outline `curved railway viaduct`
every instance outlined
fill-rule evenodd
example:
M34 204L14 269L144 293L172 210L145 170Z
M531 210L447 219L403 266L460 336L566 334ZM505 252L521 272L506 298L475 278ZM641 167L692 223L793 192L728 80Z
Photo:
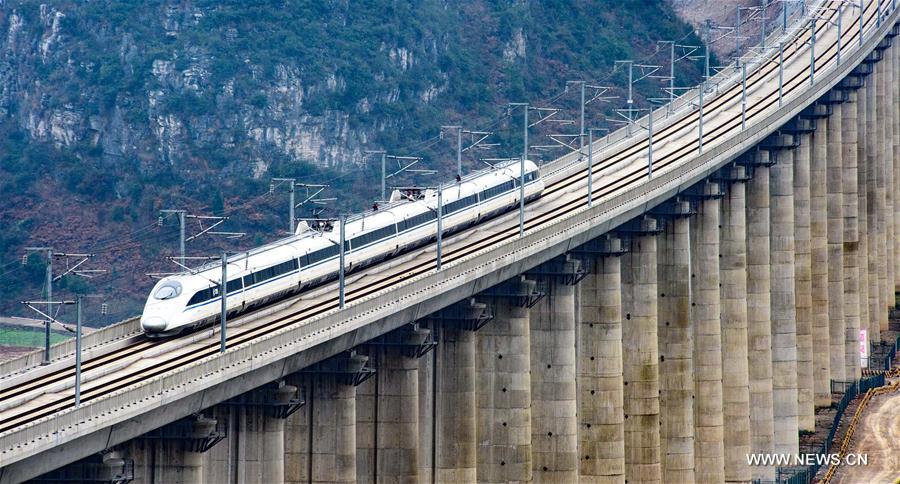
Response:
M0 482L133 479L137 482L693 482L774 480L774 467L748 466L747 453L798 453L799 433L814 429L814 408L831 404L831 382L860 378L859 330L878 342L900 281L898 237L900 208L900 48L892 46L899 16L892 0L820 1L733 66L654 114L652 143L644 129L616 133L594 146L590 165L585 153L572 153L542 168L548 189L525 210L525 233L520 235L515 212L445 239L442 269L436 270L433 246L395 259L348 278L346 308L338 309L336 287L328 286L240 318L229 324L227 352L219 353L215 328L153 344L140 337L134 320L92 334L86 353L82 402L74 405L72 348L56 347L51 365L39 366L29 356L4 365L0 388Z

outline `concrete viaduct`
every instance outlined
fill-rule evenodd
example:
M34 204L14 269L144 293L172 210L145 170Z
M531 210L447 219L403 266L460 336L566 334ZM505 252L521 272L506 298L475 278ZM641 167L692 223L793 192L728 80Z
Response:
M228 351L219 354L215 328L155 344L141 339L134 319L97 332L88 337L82 403L73 405L71 345L58 345L51 365L39 366L32 355L2 365L0 387L0 482L71 480L144 483L359 482L745 482L775 479L775 467L748 465L748 453L799 453L799 434L815 428L814 408L832 404L831 382L860 378L860 330L877 343L900 284L900 92L897 11L892 0L867 0L860 9L856 2L822 1L752 50L735 65L655 113L652 143L645 128L618 132L596 145L590 166L584 153L572 153L542 168L548 189L526 209L526 231L519 236L517 213L504 216L447 239L441 271L435 270L433 247L389 261L348 280L346 308L338 309L333 285L240 318L230 326Z

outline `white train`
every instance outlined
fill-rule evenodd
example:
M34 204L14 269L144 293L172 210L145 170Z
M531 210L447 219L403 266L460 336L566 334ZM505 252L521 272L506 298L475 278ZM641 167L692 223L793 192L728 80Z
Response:
M339 271L340 235L336 227L314 228L301 221L295 235L227 258L227 308L229 316L254 309L335 279ZM434 241L437 233L437 194L434 189L418 193L401 193L395 190L389 203L349 218L345 224L345 274ZM155 285L146 303L141 319L141 327L149 337L169 336L219 320L221 310L220 287L222 265L218 263L206 266L194 272L165 277ZM472 174L450 184L442 185L442 224L445 235L516 208L519 203L520 161L514 161ZM532 161L525 161L525 201L539 197L545 187L538 168Z

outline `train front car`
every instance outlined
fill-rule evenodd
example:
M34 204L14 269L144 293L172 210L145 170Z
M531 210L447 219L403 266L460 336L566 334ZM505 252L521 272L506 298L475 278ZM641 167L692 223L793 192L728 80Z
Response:
M188 299L193 292L190 279L180 275L165 277L157 283L149 295L140 319L141 328L148 337L156 338L174 335L180 333L185 327L182 314Z

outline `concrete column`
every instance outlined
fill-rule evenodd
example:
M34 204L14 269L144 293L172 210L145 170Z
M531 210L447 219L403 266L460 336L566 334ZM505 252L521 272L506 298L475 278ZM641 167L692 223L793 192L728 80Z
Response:
M728 430L724 432L725 478L726 482L751 482L751 471L746 456L751 453L750 436L750 402L748 354L747 299L746 197L745 172L744 166L732 166L727 177L732 181L722 202L721 239L721 279L722 347L724 422L727 422Z
M876 146L876 190L877 200L875 212L877 219L877 237L879 261L877 265L879 285L879 310L878 314L879 332L888 330L888 311L893 305L893 284L888 285L888 267L891 261L887 246L887 179L886 168L888 163L892 163L892 151L887 150L888 144L893 141L887 135L890 120L887 114L886 94L887 86L887 63L883 60L876 64L876 70L874 76L877 82L876 89L876 122L875 126Z
M897 122L895 114L894 82L898 81L893 53L894 48L890 47L883 52L885 65L884 74L885 93L882 106L885 113L885 157L884 161L886 202L885 209L886 250L887 260L886 269L887 273L886 282L886 294L887 300L886 315L888 310L894 306L894 297L896 276L895 271L896 262L894 213L896 193L894 166L894 159L896 155L894 146L895 126Z
M794 227L793 180L794 149L783 149L777 153L777 162L770 170L771 235L770 270L771 274L773 389L775 429L775 453L795 453L799 450L796 303L794 288Z
M188 418L180 420L120 446L124 451L124 455L133 460L134 466L134 482L139 483L199 484L205 482L203 453L211 446L218 442L221 437L217 432L217 419L202 417ZM106 456L103 463L108 463Z
M307 375L305 384L307 404L286 421L285 444L285 483L356 483L356 387L331 374Z
M845 373L844 341L846 324L845 319L843 259L844 210L845 206L842 181L843 177L842 150L854 149L850 143L843 144L842 134L844 114L842 104L833 104L833 115L828 119L826 172L827 206L828 293L829 301L828 311L830 351L830 365L831 379L843 381ZM829 406L830 404L830 381L829 383ZM851 129L848 123L847 130Z
M394 483L417 482L419 467L419 422L418 359L430 335L427 329L412 325L383 335L364 347L376 369L376 374L357 388L357 481L362 482L377 482Z
M694 418L695 424L695 476L699 482L721 482L725 480L723 412L722 361L722 327L720 306L719 241L719 229L720 189L718 184L707 183L702 187L703 195L698 203L698 214L691 221L691 280L692 304L691 317L694 334L694 372L695 394Z
M247 393L215 407L215 418L227 422L226 439L203 457L206 461L204 468L206 482L226 482L245 483L285 481L285 418L302 403L296 385L271 385Z
M203 453L188 451L180 441L169 439L158 440L138 439L127 445L127 455L134 460L134 480L130 482L152 484L156 483L189 484L197 484L205 482L203 478Z
M753 175L747 186L747 290L749 357L751 440L751 452L756 453L774 453L773 389L772 374L770 279L770 225L769 152L757 151L749 162L754 166ZM771 480L775 478L775 469L771 466L756 466L751 469L754 479Z
M871 340L871 319L869 313L869 257L868 230L867 187L868 162L866 154L866 139L867 97L865 87L850 94L851 98L856 100L857 129L857 236L858 243L857 250L858 293L860 321L860 327L868 328ZM847 376L842 374L841 378Z
M531 409L532 405L530 373L530 326L528 305L535 288L535 281L517 280L502 285L496 297L492 297L494 319L476 334L476 363L477 379L476 387L477 409L477 478L479 482L530 482L532 478Z
M533 473L535 481L574 482L578 477L577 415L575 328L575 277L580 265L580 261L556 259L538 267L532 274L546 289L546 297L540 300L531 310L530 322L531 336L532 435Z
M579 478L581 482L625 484L625 470L622 331L622 284L620 259L622 244L619 238L607 238L599 241L597 257L589 257L591 265L582 284L581 330L578 349L579 355L578 406L579 424Z
M438 379L435 385L437 394L433 397L436 409L435 456L435 482L474 482L476 478L477 452L476 430L475 363L475 332L455 324L445 324L440 329L439 344L435 351L434 362L438 368L435 373Z
M866 113L864 137L866 164L866 210L868 265L868 293L869 337L870 341L880 341L880 290L878 265L884 260L879 250L878 237L878 217L877 210L878 204L877 175L878 171L877 114L877 76L873 73L866 78L865 95L866 99L865 103ZM847 358L848 368L847 379L851 379L856 377L855 367L849 366L855 358L851 357L850 342L848 338ZM858 343L858 333L853 342L855 347ZM858 350L853 350L853 355L857 354Z
M659 390L657 320L657 272L656 221L652 219L641 219L639 233L632 240L631 251L624 256L622 269L623 289L623 354L625 429L625 468L626 482L661 482L660 459Z
M841 105L842 127L841 141L843 148L841 152L842 174L841 186L843 209L843 245L843 296L844 326L847 334L844 340L855 336L854 341L858 341L860 322L859 283L859 260L858 179L858 116L857 91L850 91L848 102ZM847 370L850 366L845 362L844 379L850 374ZM854 350L858 368L858 344Z
M695 481L694 466L694 414L693 329L691 325L690 246L690 224L689 217L692 211L689 202L677 202L673 206L673 217L666 222L664 232L658 238L659 281L658 318L658 338L660 342L660 378L662 430L664 449L662 471L662 482L691 482Z
M799 135L800 145L795 151L795 157L793 177L794 195L794 210L795 268L794 289L796 300L797 371L798 394L798 426L800 431L815 431L815 422L813 396L813 360L812 308L811 243L810 210L810 177L811 135L805 132ZM812 129L812 120L798 119L798 123L807 124L806 129Z
M830 370L829 305L828 237L827 184L826 168L827 164L827 145L828 117L819 117L817 121L816 131L812 134L812 151L810 165L811 282L812 302L813 366L814 400L815 407L826 407L831 405L830 382L831 374ZM820 105L823 109L828 106Z
M900 69L900 48L895 45L890 49L893 65L891 69L892 79L890 83L892 87L892 98L888 104L894 109L892 123L893 129L893 188L893 224L894 230L893 234L894 258L894 292L900 292L900 74L895 70Z

